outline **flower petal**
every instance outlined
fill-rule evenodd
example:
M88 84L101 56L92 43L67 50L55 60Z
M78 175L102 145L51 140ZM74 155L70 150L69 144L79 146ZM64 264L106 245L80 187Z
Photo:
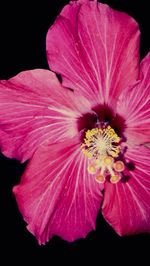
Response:
M89 231L95 228L96 217L100 207L101 197L102 197L99 184L95 182L94 177L87 173L87 162L80 149L79 142L74 139L59 144L53 145L43 144L34 154L22 178L21 184L15 187L14 190L19 207L20 210L25 220L28 224L28 228L37 238L40 244L43 244L50 239L53 235L57 235L68 241L72 241L78 238L86 236Z
M125 14L112 9L106 5L90 1L84 1L85 3L79 2L72 2L64 8L54 24L49 30L47 36L47 55L50 68L58 73L62 75L64 85L82 93L83 95L96 102L100 102L113 103L123 89L137 79L139 70L139 32L137 23L132 18Z
M122 93L119 103L117 108L119 113L125 118L126 122L126 130L125 134L128 142L131 145L140 144L146 142L150 142L150 52L143 60L141 63L140 79L139 82Z
M150 150L144 147L140 146L136 149L128 151L126 156L129 160L133 162L135 166L135 170L129 172L130 179L125 183L119 182L114 185L107 183L105 189L104 200L102 208L104 217L108 222L116 231L118 234L123 235L138 233L143 232L150 232L150 165L149 161L150 155Z
M86 112L90 108L87 100L83 99L83 97L77 98L72 91L63 88L57 79L54 73L47 70L39 70L26 71L21 73L7 81L0 81L0 121L1 129L7 133L9 138L4 138L2 133L0 136L0 140L2 148L2 152L7 156L16 158L23 161L30 158L38 145L47 139L51 141L52 143L58 141L63 141L63 139L71 137L77 133L76 118L82 113Z

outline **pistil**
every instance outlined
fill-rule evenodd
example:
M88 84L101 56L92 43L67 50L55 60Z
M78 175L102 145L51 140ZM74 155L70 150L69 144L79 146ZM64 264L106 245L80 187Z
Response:
M95 175L95 178L98 183L104 183L106 179L106 175L110 177L110 182L113 183L117 183L121 178L121 172L123 172L125 168L123 161L117 159L121 150L120 143L120 138L110 126L106 126L108 127L100 128L94 128L86 132L83 144L81 146L82 151L85 156L88 157L89 161L88 169L87 169L90 174Z

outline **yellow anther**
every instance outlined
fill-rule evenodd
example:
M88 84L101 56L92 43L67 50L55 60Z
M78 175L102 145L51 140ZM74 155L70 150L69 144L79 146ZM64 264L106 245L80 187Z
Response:
M118 146L120 139L113 129L109 126L105 127L107 128L94 128L90 130L87 130L85 134L84 142L81 146L81 148L84 154L85 155L89 158L97 159L101 156L108 156L117 157L120 151L120 146Z

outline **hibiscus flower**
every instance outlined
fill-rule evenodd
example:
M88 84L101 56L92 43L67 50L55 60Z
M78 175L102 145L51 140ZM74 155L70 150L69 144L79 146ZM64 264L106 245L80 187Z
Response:
M95 228L97 213L101 210L104 217L119 235L131 234L150 231L150 150L147 145L150 141L150 53L139 65L139 29L137 23L128 15L114 10L105 4L101 4L96 1L80 0L66 5L47 34L46 44L48 63L52 71L39 69L22 72L9 80L0 81L0 138L2 151L6 156L17 159L23 162L29 160L28 164L19 184L13 190L21 213L28 225L27 229L35 235L39 243L43 244L56 234L69 242L84 237ZM62 76L61 84L54 72Z

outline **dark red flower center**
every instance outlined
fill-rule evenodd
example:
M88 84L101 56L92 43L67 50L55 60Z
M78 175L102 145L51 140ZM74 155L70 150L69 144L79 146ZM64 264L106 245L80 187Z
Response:
M106 105L98 105L93 107L90 113L87 113L78 119L78 130L83 132L83 131L85 132L86 130L94 128L98 126L109 125L113 128L118 135L119 137L123 138L123 133L125 129L126 125L125 124L125 119L121 116L113 111L111 108Z

